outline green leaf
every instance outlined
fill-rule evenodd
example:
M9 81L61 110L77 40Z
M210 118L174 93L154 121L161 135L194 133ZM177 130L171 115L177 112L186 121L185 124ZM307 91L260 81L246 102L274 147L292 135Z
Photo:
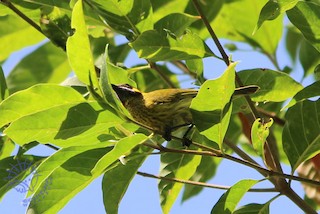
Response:
M75 29L75 33L67 39L67 53L70 64L73 70L76 74L80 81L81 81L87 85L90 85L90 77L96 87L97 85L97 79L92 55L87 31L87 26L86 26L83 14L82 1L77 1L73 9L72 16L71 26Z
M11 139L6 136L2 136L1 138L0 136L0 160L8 157L11 155L15 148L15 144L13 143Z
M266 123L259 118L254 121L254 122L251 129L251 138L253 146L256 151L260 156L264 154L264 148L265 142L267 138L269 135L269 130L273 123L273 119L271 118L270 117L270 121L266 122Z
M288 108L289 108L297 103L297 102L302 101L306 99L318 96L320 96L320 81L317 81L306 87L298 92L293 98L283 109Z
M260 1L243 0L239 1L225 1L222 8L219 13L217 17L210 23L213 28L218 35L218 37L226 38L235 41L244 41L255 48L260 48L265 52L269 54L274 55L277 49L277 47L282 35L283 23L283 14L279 17L271 22L268 22L261 26L261 28L253 36L252 34L258 19L261 10L266 2L267 1ZM200 32L200 38L206 38L209 36L207 30L205 29ZM238 17L236 19L234 14Z
M287 12L288 17L291 22L299 29L307 40L320 52L320 27L318 23L318 22L320 15L320 5L311 2L303 1L299 1L296 5L295 7L288 11Z
M13 52L23 48L27 46L33 45L38 43L44 39L44 36L33 28L32 26L28 24L19 17L15 15L8 15L4 16L0 16L0 37L1 43L0 62L4 60Z
M304 76L306 76L311 73L313 73L316 67L320 62L320 51L318 51L311 45L305 40L303 40L301 44L299 55L299 58L302 66L304 70Z
M24 180L32 171L44 158L43 157L28 155L22 155L24 156L15 157L13 156L5 158L0 160L0 200L4 195L4 194L13 188L17 185L17 189L26 188L22 185L24 184L19 184L24 181Z
M180 179L187 180L195 173L197 167L200 163L201 157L196 155L176 154L170 153L166 153L161 155L160 175L169 178L176 178ZM164 180L160 180L158 186L160 194L160 198L162 210L165 214L169 213L172 206L176 200L184 184ZM170 142L169 145L177 145Z
M93 7L96 12L101 15L101 16L108 24L112 28L116 31L128 37L132 37L132 32L136 36L145 31L153 29L152 14L152 10L150 2L145 0L122 1L114 0L93 0L89 2Z
M235 210L236 206L247 191L254 185L259 181L254 180L250 180L248 179L246 180L242 180L238 182L230 188L227 192L222 195L218 201L214 206L211 211L212 214L218 213L221 214L231 214Z
M148 59L152 61L166 61L183 60L200 58L212 56L215 56L210 50L204 42L198 35L188 31L182 36L178 38L174 37L169 34L165 36L165 35L154 30L143 32L134 42L130 43L140 58L144 58Z
M203 60L201 59L192 59L190 60L186 60L186 65L190 71L196 75L196 77L200 84L198 85L200 85L205 82L204 74L203 71L204 71L203 64Z
M259 17L259 19L254 31L253 34L258 30L265 21L269 20L273 20L277 18L280 14L292 8L297 4L298 0L278 0L274 1L268 1L261 10Z
M28 208L28 212L43 213L47 212L50 213L56 213L64 206L79 192L83 189L95 179L103 173L106 168L116 161L123 155L128 153L136 146L146 140L146 136L140 134L125 138L116 143L115 147L111 150L105 148L101 148L89 150L83 152L70 158L58 167L54 168L50 175L50 176L45 179L51 181L48 185L44 180L36 191L32 199ZM45 191L47 194L43 195L41 191ZM42 198L37 198L37 195L42 195Z
M60 83L67 77L71 70L69 66L69 63L65 52L55 46L51 43L46 43L40 47L30 54L25 57L16 65L7 78L8 85L10 92L14 92L25 89L33 85L40 83Z
M198 130L209 139L217 143L221 149L224 137L227 130L232 110L231 98L235 89L235 70L234 70L236 63L232 63L226 70L222 76L217 79L213 80L207 80L201 87L196 97L194 98L190 107L194 122Z
M200 163L197 168L194 174L189 180L195 181L198 182L206 182L214 176L216 172L216 170L218 166L221 161L221 159L216 158L208 156L203 156ZM198 194L202 191L203 187L198 186L194 185L187 185L186 183L185 188L183 193L182 200L183 202Z
M172 33L178 37L182 36L184 33L187 27L188 27L194 22L200 19L200 17L198 16L192 16L188 14L184 13L173 13L164 17L157 22L154 27L157 31L161 33L165 31L163 30L167 30Z
M73 32L71 28L71 22L70 18L67 14L57 7L50 7L46 6L48 7L41 7L41 13L40 26L42 30L43 33L56 45L64 50L66 49L66 44L68 37L72 35L74 33Z
M288 109L285 117L286 121L283 131L283 135L282 140L284 150L288 158L292 168L292 172L303 162L311 158L320 152L320 132L319 134L320 126L320 100L314 101L305 100L298 103L292 107Z
M4 73L1 66L0 67L0 104L1 102L2 101L9 96L9 91L7 86L6 79L4 75Z
M300 45L300 44L303 39L302 35L298 30L298 29L293 26L289 26L287 29L286 39L285 40L286 44L286 48L289 54L292 61L295 62Z
M138 152L133 152L130 156L126 157L127 163L124 165L120 163L115 167L109 170L104 174L102 182L103 198L105 209L108 214L117 214L120 202L126 191L131 181L136 174L137 170L142 164L148 156L144 152L150 152L150 148L148 151L142 151L141 148Z
M102 148L108 151L109 151L114 144L114 142L106 142L102 143L96 144L95 145L73 146L66 148L62 148L60 149L50 156L44 161L36 168L37 173L42 175L34 178L31 182L35 183L34 184L33 189L36 190L40 187L41 183L43 183L49 177L51 173L55 171L55 169L59 167L73 157L74 157L88 151ZM34 192L29 190L26 197L30 197Z
M62 147L76 145L86 145L98 143L113 138L110 134L109 128L115 125L123 122L110 108L106 107L104 109L95 101L90 101L86 102L83 97L71 88L53 85L38 85L27 90L15 94L11 96L0 105L0 125L2 126L10 122L10 126L3 131L14 141L21 145L28 143L32 141L37 141L41 143L52 143ZM52 96L55 99L47 99Z
M126 115L127 115L126 110L125 110L117 96L113 90L111 86L111 84L129 84L134 87L136 86L136 83L131 80L127 71L124 69L120 67L116 66L111 63L110 62L108 56L108 46L106 46L104 57L105 60L103 62L101 71L99 84L100 84L106 102L115 109L118 110Z
M251 203L243 206L233 212L233 214L269 214L270 210L269 209L270 203L262 204Z
M65 87L57 85L45 84L40 84L14 94L9 97L4 101L0 105L0 127L4 127L3 126L25 116L27 116L37 112L45 111L53 107L56 107L60 105L68 105L80 103L86 101L78 92L73 89L69 87ZM55 99L47 99L50 97Z
M278 102L283 101L295 95L299 91L303 88L302 86L291 77L285 73L267 69L254 69L250 70L244 70L237 73L242 80L244 85L257 85L261 88L257 92L251 95L252 100L256 102L260 102L269 101Z
M161 1L157 0L150 0L153 10L153 21L156 22L168 15L175 13L183 13L188 4L188 1L182 0Z

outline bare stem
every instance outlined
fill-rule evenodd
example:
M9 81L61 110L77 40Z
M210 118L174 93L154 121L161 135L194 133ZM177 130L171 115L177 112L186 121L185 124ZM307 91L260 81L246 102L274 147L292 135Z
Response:
M209 149L205 151L199 151L186 149L180 150L182 149L177 149L165 147L159 144L157 145L146 143L142 145L148 146L154 149L156 149L163 153L166 152L172 153L187 154L195 155L208 156L223 158L230 160L255 169L262 173L265 177L276 177L285 178L302 182L317 186L320 186L320 182L300 177L274 171L267 169L266 169L255 163L253 163L249 161L240 159L236 157L226 154L214 149Z
M156 64L156 63L148 61L148 64L149 62L151 68L155 70L164 81L170 88L176 88L176 87L172 82L167 76L167 75L163 73L163 72Z
M172 178L156 175L151 174L143 172L138 171L137 174L142 176L152 178L169 181L172 182L187 184L191 185L204 187L218 189L225 190L227 190L232 187L229 186L219 185L214 184L210 184L201 182L186 180L176 178ZM277 190L273 188L252 188L247 191L249 192L277 192Z

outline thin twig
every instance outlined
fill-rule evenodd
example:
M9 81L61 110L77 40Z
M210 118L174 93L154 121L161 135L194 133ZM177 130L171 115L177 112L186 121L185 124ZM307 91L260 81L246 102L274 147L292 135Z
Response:
M223 158L230 160L255 169L263 173L265 177L280 177L307 183L312 185L319 186L320 186L320 182L296 176L278 172L267 169L264 168L259 165L246 160L243 160L233 156L220 152L217 153L217 150L211 149L210 150L212 151L200 151L185 149L177 149L165 147L161 145L157 145L145 143L142 145L149 146L162 152L176 153L183 154L199 155L204 156L209 156Z
M189 69L185 64L180 61L172 61L170 62L174 65L186 74L187 74L192 77L192 78L197 79L197 74L189 70Z
M156 63L148 61L149 65L150 63L150 68L155 70L164 81L170 88L176 88L176 87L172 82L167 76L167 75L163 73L163 72L156 64Z
M218 185L214 184L210 184L202 182L193 181L180 179L176 178L172 178L156 175L151 174L143 172L138 171L137 174L142 176L152 178L169 181L172 182L187 184L191 185L204 187L217 189L226 190L230 189L232 187L230 186ZM269 192L277 192L277 190L273 188L252 188L247 191L249 192L264 192L262 193Z
M201 18L207 29L219 51L220 52L225 63L228 65L230 64L230 62L229 58L224 50L224 49L218 39L215 33L211 27L209 22L202 10L197 0L193 0L195 7L201 17Z

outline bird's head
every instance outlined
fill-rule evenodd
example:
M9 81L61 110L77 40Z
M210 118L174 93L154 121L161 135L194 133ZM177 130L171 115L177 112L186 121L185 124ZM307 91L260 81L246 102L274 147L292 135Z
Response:
M141 97L142 99L142 93L137 89L132 87L131 85L127 84L123 84L117 85L111 84L113 89L116 93L120 100L123 104L125 106L127 105L128 101Z

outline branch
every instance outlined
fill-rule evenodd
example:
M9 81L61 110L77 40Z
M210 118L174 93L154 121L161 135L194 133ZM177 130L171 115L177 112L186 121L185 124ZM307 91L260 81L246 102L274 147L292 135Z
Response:
M193 0L194 5L200 16L201 16L202 20L216 45L219 50L220 54L221 54L226 65L229 66L230 62L229 59L220 42L213 30L210 24L202 10L197 0ZM278 158L277 159L276 147L274 144L270 144L268 138L266 141L266 147L268 150L268 152L272 161L272 165L274 165L275 169L280 172L283 172L281 165ZM251 99L247 94L245 98L249 106L251 111L254 118L255 119L260 118L260 116L254 104ZM242 87L244 86L242 82L237 73L236 71L235 73L236 77L236 81L239 86Z
M159 68L156 64L156 63L148 61L149 65L150 63L150 68L155 70L169 87L172 88L176 88L176 87L172 82L167 76L168 75L164 74L162 70L160 69Z
M193 0L194 5L199 14L200 15L202 20L206 27L219 51L222 56L223 59L226 64L227 65L231 64L230 63L229 57L228 57L215 33L211 27L210 24L202 10L197 0Z
M138 171L137 174L142 176L145 177L153 178L161 180L164 180L172 182L187 184L191 185L204 187L217 189L226 190L230 189L232 187L230 186L219 185L213 184L209 184L202 182L193 181L180 179L176 178L172 178L156 175L151 174L143 172ZM247 191L249 192L277 192L277 190L273 188L252 188Z
M159 144L157 145L146 143L142 144L158 150L162 153L166 152L184 154L188 154L205 156L209 156L223 158L230 160L255 169L261 172L266 176L264 177L278 177L285 178L302 182L317 186L320 186L320 182L296 176L278 172L267 169L264 168L257 164L249 162L250 161L243 160L233 156L223 153L220 151L214 149L210 149L210 148L206 151L199 151L186 149L180 150L182 149L177 149L165 147ZM194 143L192 144L198 146L200 144ZM202 144L202 148L207 148L209 147L204 147Z

